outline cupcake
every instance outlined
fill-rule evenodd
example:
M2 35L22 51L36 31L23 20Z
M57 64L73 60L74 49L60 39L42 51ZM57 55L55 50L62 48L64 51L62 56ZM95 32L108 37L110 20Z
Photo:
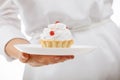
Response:
M65 24L61 23L59 23L58 21L54 24L52 24L48 25L48 28L45 28L41 34L40 37L40 44L41 44L43 48L67 48L71 47L71 46L73 43L74 42L73 39L72 35L70 31L66 26Z

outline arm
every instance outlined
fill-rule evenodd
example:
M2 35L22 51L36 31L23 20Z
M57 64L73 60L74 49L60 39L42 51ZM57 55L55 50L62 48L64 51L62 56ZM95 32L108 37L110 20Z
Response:
M15 38L19 38L20 40L20 37L23 41L24 37L23 34L22 34L20 29L21 25L20 26L20 21L17 16L18 13L16 12L18 12L16 7L13 2L10 1L12 0L0 0L0 54L4 55L9 60L13 60L14 57L9 57L5 52L5 47L6 47L8 42L13 39ZM11 53L11 54L16 52L10 52L9 51L9 55ZM26 39L25 42L26 44ZM15 51L17 50L12 50Z

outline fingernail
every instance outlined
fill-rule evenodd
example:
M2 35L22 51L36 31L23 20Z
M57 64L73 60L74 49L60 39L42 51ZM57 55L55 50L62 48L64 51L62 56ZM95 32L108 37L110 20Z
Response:
M28 58L28 54L22 54L22 58L26 58L24 59Z
M28 58L22 55L21 58L26 59Z

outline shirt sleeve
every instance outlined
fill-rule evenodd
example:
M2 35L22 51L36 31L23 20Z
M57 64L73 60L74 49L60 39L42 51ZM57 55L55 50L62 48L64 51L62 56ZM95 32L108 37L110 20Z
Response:
M20 20L18 18L18 10L14 3L10 0L0 0L0 54L4 55L8 61L14 60L8 56L5 52L5 47L8 41L14 38L25 38L21 32L21 31L20 27L21 29Z

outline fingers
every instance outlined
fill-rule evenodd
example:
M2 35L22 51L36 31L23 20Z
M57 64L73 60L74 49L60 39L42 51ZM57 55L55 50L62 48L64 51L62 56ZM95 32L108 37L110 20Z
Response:
M40 55L31 55L31 57L29 61L28 62L30 65L34 67L38 67L39 65L39 67L45 65L52 64L51 61L53 57L52 56Z
M53 63L63 62L67 60L72 59L75 57L73 56L54 56L53 60L54 58Z
M42 64L40 65L44 64L43 65L53 64L66 61L67 60L73 59L75 57L73 55L67 56L55 56L45 55L41 55L43 56L40 56L40 58L36 58L40 60L38 61Z
M71 55L69 56L65 55L67 56L58 56L44 55L30 55L30 58L27 63L32 66L35 67L36 67L40 66L38 67L42 66L52 64L63 62L67 60L73 59L75 57ZM26 62L25 58L23 61L22 59L22 62ZM25 54L24 56L26 56Z
M25 53L21 53L20 57L19 55L19 60L24 63L27 63L28 59L29 61L30 55Z
M64 57L68 59L74 59L74 56L72 55L67 56L66 54L66 56L62 56L60 57Z

